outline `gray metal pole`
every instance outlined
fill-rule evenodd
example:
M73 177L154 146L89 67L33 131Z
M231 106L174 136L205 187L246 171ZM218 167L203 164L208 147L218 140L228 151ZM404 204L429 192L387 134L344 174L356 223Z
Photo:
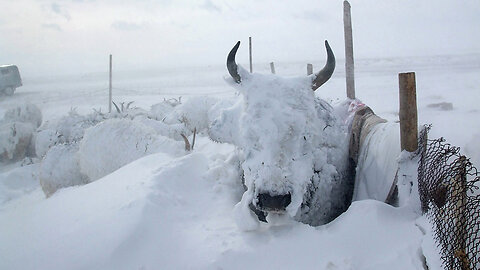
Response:
M250 73L254 72L253 71L252 60L252 39L253 38L249 37L249 55L250 69Z
M109 113L111 113L112 109L112 56L110 53L109 60Z

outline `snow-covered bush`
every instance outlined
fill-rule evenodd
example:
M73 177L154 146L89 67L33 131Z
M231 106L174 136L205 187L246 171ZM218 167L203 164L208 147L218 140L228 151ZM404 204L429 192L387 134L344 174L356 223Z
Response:
M209 126L209 122L208 113L210 109L218 100L217 98L205 96L201 96L197 97L193 97L189 99L185 102L174 107L173 111L165 116L165 123L171 124L182 123L190 133L195 129L199 132L203 131Z
M140 122L126 119L110 119L86 130L84 137L80 144L79 155L79 160L81 172L88 176L92 181L100 178L137 159L152 153L161 152L177 155L183 152L184 147L182 142L172 140L157 134L154 129Z
M27 155L28 151L35 128L29 123L15 122L7 123L0 124L0 162L13 161L17 161L22 159Z
M41 164L39 178L41 186L46 196L48 197L61 188L78 185L82 185L89 182L89 178L80 172L80 168L77 155L78 149L78 143L72 143L70 144L61 144L53 146L46 154Z
M29 123L36 129L41 125L42 121L42 114L40 110L36 105L30 104L22 104L6 111L4 117L4 122L12 123L15 122Z
M38 130L35 140L35 150L37 157L43 157L51 147L58 144L62 144L80 141L83 137L84 133L87 128L95 125L100 122L105 120L108 116L97 111L87 115L80 115L75 110L71 110L66 116L53 120L45 122Z
M32 155L32 140L35 131L40 125L42 121L42 115L40 110L34 104L22 104L5 112L3 120L0 123L0 161L15 161L23 159L27 155Z
M150 118L160 121L163 121L167 115L171 113L175 107L181 104L181 96L177 99L173 98L168 100L164 99L163 102L158 103L151 106L150 113L149 112Z

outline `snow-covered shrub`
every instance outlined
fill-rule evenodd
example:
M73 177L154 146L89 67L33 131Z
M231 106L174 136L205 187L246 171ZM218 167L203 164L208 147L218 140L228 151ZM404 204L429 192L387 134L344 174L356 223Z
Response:
M209 122L208 113L210 109L218 100L217 98L205 96L201 96L197 97L193 97L189 99L185 102L179 105L175 106L173 111L165 117L165 123L171 124L182 123L191 133L195 128L199 132L203 131L209 126Z
M69 144L61 144L53 146L46 154L41 164L39 177L41 186L46 196L48 197L61 188L78 185L82 185L89 182L89 178L80 172L80 168L77 155L78 149L79 148L77 143L73 143Z
M30 104L22 104L14 108L7 110L5 113L3 122L11 123L16 122L29 123L36 129L41 125L42 121L42 114L40 110L36 105Z
M57 144L62 144L80 141L83 137L85 130L89 127L93 126L107 118L108 116L97 111L87 115L80 115L75 110L71 110L67 115L59 119L45 122L38 130L35 140L35 150L37 157L43 157L51 147Z
M160 121L163 121L167 115L171 113L175 107L181 104L181 96L177 99L173 98L168 100L164 99L163 102L161 102L157 104L152 105L150 111L150 118Z
M126 119L110 119L86 130L84 137L80 144L79 157L81 172L88 176L92 181L100 178L137 159L149 154L158 152L162 152L176 155L182 152L184 147L182 142L175 141L162 136L158 135L154 129L140 122Z
M30 123L14 122L10 122L1 124L0 125L0 161L4 162L7 161L15 161L23 159L26 155L35 129Z
M183 140L181 134L187 134L187 135L191 133L185 126L185 125L181 123L173 124L167 124L164 122L155 120L148 118L144 119L139 119L140 122L152 128L160 135L179 141Z
M14 108L10 109L5 112L4 117L0 123L0 161L15 161L23 159L27 155L31 155L33 151L32 140L35 130L41 125L42 119L42 115L38 107L32 104L22 104Z

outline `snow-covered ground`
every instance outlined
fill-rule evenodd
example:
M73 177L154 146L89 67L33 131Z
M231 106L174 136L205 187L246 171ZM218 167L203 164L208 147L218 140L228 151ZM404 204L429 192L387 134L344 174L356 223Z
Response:
M264 225L253 231L242 231L236 224L233 209L240 200L243 192L234 160L234 146L227 144L212 143L201 133L192 152L175 152L171 145L126 165L89 184L60 189L47 199L39 183L41 166L37 163L20 167L20 163L0 165L0 269L280 269L423 269L425 263L432 269L441 269L428 224L409 207L395 208L377 201L367 200L354 202L348 210L333 222L316 228L283 218ZM356 61L356 80L357 96L380 116L392 122L398 121L398 72L416 71L419 123L433 123L431 137L443 136L451 143L460 147L480 168L480 111L477 104L480 99L480 55L465 55L392 59L368 59ZM225 82L226 67L191 68L182 70L120 71L114 74L114 99L117 103L134 101L133 105L150 111L150 105L181 96L183 104L194 96L204 96L221 99L235 96L235 90ZM41 109L44 123L65 116L74 108L81 115L92 113L93 109L107 111L108 89L108 73L94 73L48 78L24 78L24 84L12 97L0 97L0 118L9 109L25 103L33 103ZM339 60L334 77L317 91L316 95L334 104L345 100L343 63ZM305 74L306 63L276 63L276 74L286 76ZM257 72L269 72L268 64L253 66ZM122 149L107 153L121 155Z

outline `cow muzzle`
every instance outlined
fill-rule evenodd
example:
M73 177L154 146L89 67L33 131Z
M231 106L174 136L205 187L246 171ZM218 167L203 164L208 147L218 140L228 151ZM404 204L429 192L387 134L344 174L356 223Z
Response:
M269 212L284 212L288 206L291 202L291 195L290 193L282 195L271 195L268 193L259 193L257 197L257 203L256 205L258 210Z

